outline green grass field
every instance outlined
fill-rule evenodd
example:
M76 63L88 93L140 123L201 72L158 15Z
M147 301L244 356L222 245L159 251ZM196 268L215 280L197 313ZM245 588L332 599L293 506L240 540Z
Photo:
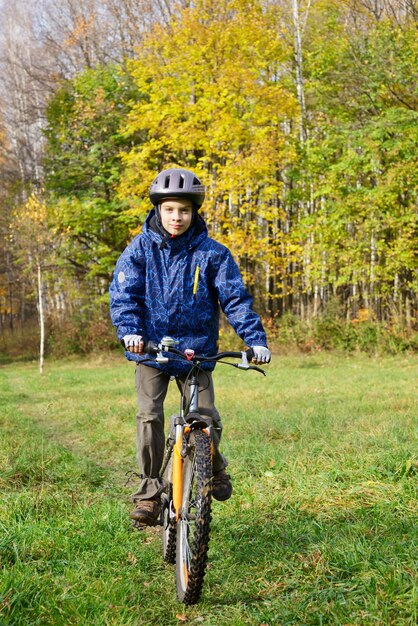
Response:
M219 626L248 624L413 625L417 624L417 487L418 359L414 357L367 358L319 354L306 357L276 357L266 377L219 366L216 372L217 405L224 422L223 452L228 456L234 481L234 497L227 503L214 503L209 565L201 603L185 610L176 600L173 567L162 563L159 530L131 531L128 516L133 485L125 486L125 472L135 468L134 430L135 400L133 367L120 357L104 360L48 362L42 378L35 364L8 365L0 369L0 625L167 625L183 623ZM166 405L166 416L178 409L174 382Z

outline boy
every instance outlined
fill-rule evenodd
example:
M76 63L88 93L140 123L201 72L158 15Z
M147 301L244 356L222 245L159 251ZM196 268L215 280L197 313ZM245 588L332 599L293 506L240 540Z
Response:
M117 328L118 336L125 348L127 358L138 363L135 376L138 405L137 422L137 460L143 479L132 499L136 505L130 516L141 524L153 525L159 516L161 487L159 476L164 450L164 423L163 404L171 375L176 377L177 385L181 391L189 369L183 361L165 363L141 363L146 357L143 351L145 341L159 342L167 334L179 341L178 349L192 348L197 354L206 355L216 354L217 348L220 304L233 328L246 344L254 350L254 363L261 364L269 362L271 354L267 346L265 333L259 317L251 310L251 299L244 287L239 270L228 249L208 236L205 222L198 212L205 198L205 188L192 171L179 168L170 168L159 173L150 188L150 198L154 207L150 212L141 232L124 251L117 263L110 289L110 302L112 321ZM199 407L213 424L214 440L213 471L213 497L221 501L226 500L233 494L229 475L225 471L228 462L219 451L222 423L214 404L214 392L211 372L214 364L205 364L199 382Z

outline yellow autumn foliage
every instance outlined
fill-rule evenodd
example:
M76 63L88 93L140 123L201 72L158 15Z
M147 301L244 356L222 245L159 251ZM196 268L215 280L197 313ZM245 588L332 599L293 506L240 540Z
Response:
M294 159L294 151L288 136L287 123L297 115L296 99L279 78L281 63L288 53L272 13L258 2L246 0L224 1L220 2L197 2L167 29L164 25L157 26L138 52L138 58L130 62L130 71L142 98L133 105L126 124L126 135L143 133L147 140L122 155L124 167L119 189L120 198L129 202L129 211L142 219L149 207L148 188L158 170L173 165L189 167L202 177L208 191L203 210L211 231L236 254L258 259L265 249L271 257L271 247L267 245L269 227L280 215L280 199L283 185L280 174Z

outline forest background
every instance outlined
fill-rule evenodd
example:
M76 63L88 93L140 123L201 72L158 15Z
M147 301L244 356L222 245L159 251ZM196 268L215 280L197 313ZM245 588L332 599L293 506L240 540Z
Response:
M116 339L108 316L107 293L114 265L125 245L138 233L150 207L147 191L157 171L172 164L190 168L203 179L208 191L203 211L211 235L229 247L239 263L247 286L276 346L292 345L306 351L328 348L396 351L418 349L417 244L418 43L417 30L418 9L415 0L86 0L4 0L0 4L0 347L4 359L37 356L40 333L49 353L59 355L116 347ZM223 329L223 346L231 339Z

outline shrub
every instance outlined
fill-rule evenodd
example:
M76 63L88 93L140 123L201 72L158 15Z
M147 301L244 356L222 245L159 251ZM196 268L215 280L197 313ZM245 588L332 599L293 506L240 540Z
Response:
M113 350L119 346L115 330L110 321L107 307L99 306L92 309L84 309L71 317L67 318L63 321L57 320L52 320L49 322L48 343L48 353L57 357L64 355L78 354L82 355L97 352Z
M418 333L405 330L394 330L384 324L367 319L363 321L355 320L350 321L337 317L332 317L326 314L321 317L315 318L308 322L288 313L276 321L275 326L271 329L270 340L280 349L291 348L306 352L313 352L319 350L336 350L348 352L361 351L369 354L384 353L394 354L406 351L418 351Z

